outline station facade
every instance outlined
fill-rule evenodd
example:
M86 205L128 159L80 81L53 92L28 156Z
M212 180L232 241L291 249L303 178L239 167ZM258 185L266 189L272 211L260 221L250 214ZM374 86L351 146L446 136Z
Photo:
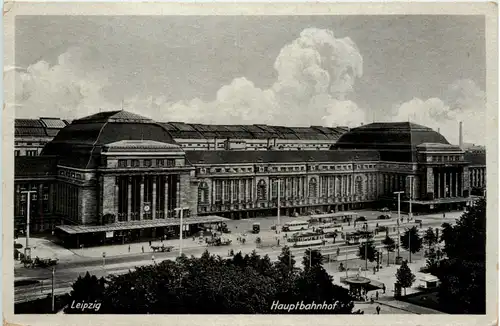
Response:
M426 127L410 123L375 123L355 128L345 133L327 150L216 150L189 151L179 145L165 126L149 119L126 111L112 111L97 114L73 121L59 131L53 139L45 145L39 156L16 157L14 218L16 230L25 230L28 198L30 194L30 228L32 232L53 230L69 239L72 246L82 243L108 242L161 237L171 228L179 227L180 212L193 232L201 225L221 222L226 218L246 218L276 215L278 197L282 214L293 215L316 211L329 212L395 204L394 191L404 191L401 198L404 210L411 194L415 211L422 211L460 208L470 200L472 188L485 188L485 166L484 155L476 154L472 157L458 147L450 144L442 135ZM276 193L280 182L280 194Z

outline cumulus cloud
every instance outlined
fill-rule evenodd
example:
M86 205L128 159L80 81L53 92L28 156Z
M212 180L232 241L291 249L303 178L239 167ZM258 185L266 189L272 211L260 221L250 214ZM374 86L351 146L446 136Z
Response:
M480 89L473 80L458 80L449 85L443 95L443 99L437 98L432 98L425 100L415 98L402 104L397 110L397 114L393 118L394 121L410 121L428 126L436 130L439 128L441 133L452 143L458 144L459 138L459 121L463 121L463 132L464 142L470 142L483 145L486 138L486 101L485 92Z
M222 86L216 94L215 100L207 102L196 98L173 103L163 96L153 97L147 94L132 94L124 99L124 108L163 121L183 121L187 122L240 124L259 123L290 125L332 124L341 125L356 125L364 120L364 115L354 102L348 100L348 94L353 91L356 79L362 76L363 59L356 46L349 38L336 38L332 31L310 28L302 31L298 38L283 47L275 60L274 67L277 73L277 78L273 85L267 89L259 88L251 81L243 77L237 78L227 85ZM92 69L88 69L91 57L96 62L96 53L89 49L73 48L60 56L57 63L51 67L46 61L41 61L31 66L25 71L16 73L16 99L19 106L16 112L17 117L30 117L44 115L67 117L81 116L97 112L101 109L119 108L121 103L110 103L103 95L103 90L111 84L103 69L94 65Z
M103 72L96 70L84 70L82 63L88 53L80 48L72 48L59 56L57 64L51 66L47 61L40 61L30 66L25 70L16 69L12 71L15 75L16 116L21 117L47 116L74 117L75 111L81 116L97 112L101 109L112 107L101 95L101 90L109 84L108 78Z

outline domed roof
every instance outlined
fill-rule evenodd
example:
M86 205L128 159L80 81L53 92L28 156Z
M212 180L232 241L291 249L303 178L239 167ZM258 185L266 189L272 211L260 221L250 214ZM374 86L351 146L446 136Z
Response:
M68 166L83 168L91 168L97 166L97 158L101 151L102 146L124 140L148 140L157 142L177 145L175 141L166 129L161 125L148 118L126 111L109 111L96 114L75 120L71 124L60 130L56 137L44 147L41 155L56 155L60 157L60 164Z
M430 128L417 124L409 122L386 122L384 123L373 123L354 128L342 135L336 143L332 147L332 149L374 149L380 151L382 160L392 161L407 162L416 161L416 156L417 146L424 143L449 144L445 137Z

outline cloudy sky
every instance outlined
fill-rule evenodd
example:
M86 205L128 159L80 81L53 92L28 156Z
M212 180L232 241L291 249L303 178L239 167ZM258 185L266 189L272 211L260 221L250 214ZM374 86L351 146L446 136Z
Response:
M464 141L483 143L485 116L485 57L484 18L477 16L207 16L202 17L88 16L18 16L16 20L16 69L9 72L16 80L16 117L54 116L72 119L104 110L122 108L163 121L178 121L208 123L262 123L295 126L314 125L343 125L353 126L374 121L413 121L438 129L452 142L458 141L458 120L464 120Z

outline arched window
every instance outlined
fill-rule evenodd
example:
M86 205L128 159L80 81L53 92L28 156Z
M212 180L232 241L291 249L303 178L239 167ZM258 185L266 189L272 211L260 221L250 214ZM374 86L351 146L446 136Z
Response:
M309 197L317 197L317 182L315 178L311 178L309 182Z
M264 180L260 180L258 183L257 188L257 199L260 200L266 200L267 196L267 186L265 181Z
M362 195L363 189L363 181L361 176L357 176L356 178L355 185L356 194L358 195Z
M209 196L208 189L209 191L207 183L203 182L201 182L198 188L198 203L201 204L207 204Z

